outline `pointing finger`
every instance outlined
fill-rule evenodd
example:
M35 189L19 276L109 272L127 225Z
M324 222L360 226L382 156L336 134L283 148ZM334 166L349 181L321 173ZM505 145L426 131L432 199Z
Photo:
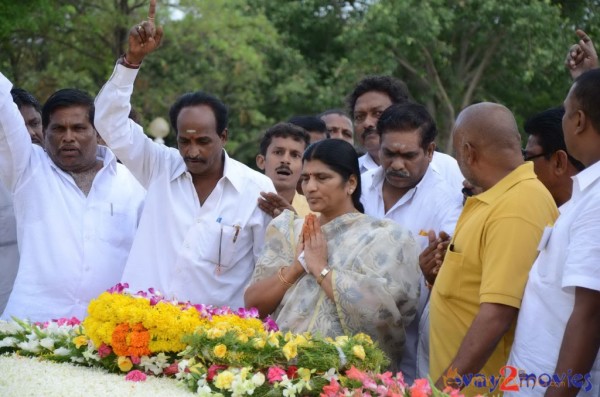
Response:
M148 17L148 19L153 25L154 23L156 8L156 0L151 0L150 3Z

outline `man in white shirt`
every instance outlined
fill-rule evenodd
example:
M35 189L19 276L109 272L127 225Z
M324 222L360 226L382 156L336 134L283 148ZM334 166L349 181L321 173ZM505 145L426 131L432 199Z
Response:
M23 119L10 94L11 83L0 73L0 179L13 195L20 255L19 269L11 295L2 316L6 319L15 316L36 321L45 321L61 317L84 317L90 299L119 282L138 222L143 203L144 191L126 169L117 163L113 154L106 148L97 146L97 134L92 124L94 111L93 100L87 93L73 89L59 90L50 97L42 109L42 118L46 151L37 145L33 145Z
M462 209L462 196L460 191L450 186L440 174L430 166L435 147L434 140L437 134L435 122L422 105L410 103L390 105L378 118L377 131L381 143L379 151L381 166L362 174L363 193L361 199L365 209L365 213L374 217L391 219L409 229L424 250L428 243L428 233L431 229L437 236L442 232L452 235L457 220ZM421 277L421 291L417 315L407 329L407 340L400 367L407 381L411 382L418 377L428 376L428 304L429 291L425 286L425 279Z
M16 223L11 192L0 182L0 258L2 258L0 269L0 314L4 311L14 283L18 269L19 257L17 240ZM14 88L10 91L12 97L20 112L24 120L32 142L43 147L43 136L41 120L41 106L35 97L25 90L18 88Z
M99 133L119 158L148 190L146 203L137 235L122 280L136 290L152 287L162 291L167 297L195 303L230 306L235 309L244 306L243 291L252 274L255 262L263 246L265 228L272 218L258 209L257 200L261 191L276 192L269 178L230 158L223 148L227 140L227 108L214 96L202 92L188 93L179 98L170 110L171 125L177 132L178 150L155 143L144 134L142 127L128 119L130 99L138 69L144 57L156 49L162 37L162 28L154 26L155 1L152 1L148 20L130 30L128 51L119 61L111 77L96 98L96 123Z
M378 119L385 109L394 104L402 104L410 101L410 95L404 82L390 76L368 76L359 82L347 99L347 105L354 123L355 133L360 144L365 147L367 153L359 158L359 165L361 173L377 168L380 164L379 153L380 140L376 128ZM461 190L464 179L454 157L435 151L432 156L431 166L452 186L456 189Z
M600 139L600 69L594 69L580 75L575 81L564 103L565 113L562 121L565 141L569 153L580 161L586 168L573 177L572 195L570 200L560 208L560 215L553 227L546 229L539 245L540 252L530 272L517 322L517 329L508 364L520 372L522 376L510 384L514 387L504 396L587 397L598 396L600 391L600 239Z

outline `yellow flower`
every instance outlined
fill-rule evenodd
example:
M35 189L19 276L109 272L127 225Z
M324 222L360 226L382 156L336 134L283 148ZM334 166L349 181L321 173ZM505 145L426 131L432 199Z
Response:
M238 334L237 339L240 343L244 343L248 342L248 336L244 334Z
M279 342L278 333L271 333L268 338L268 342L270 346L275 347L279 347Z
M284 339L285 340L283 341L288 342L293 339L294 335L289 331L285 334Z
M214 353L216 357L221 358L225 357L225 356L227 352L227 346L223 344L219 344L214 347L213 352Z
M198 363L189 367L190 372L199 375L203 375L206 371L206 369L202 363Z
M306 382L307 382L310 380L311 376L311 370L306 368L299 368L297 372L298 376L303 380Z
M210 339L214 339L223 337L224 336L226 332L224 329L220 328L210 328L206 333L208 338Z
M354 335L354 338L357 342L364 343L371 345L373 344L373 342L370 336L366 334L362 333L361 333Z
M302 335L297 335L294 341L297 345L302 347L308 345L308 340Z
M119 356L117 362L118 366L121 371L126 372L130 371L132 369L133 365L132 361L127 357L121 356Z
M360 359L363 360L365 359L366 354L362 345L354 345L352 349L353 354Z
M288 361L297 356L297 346L295 342L290 341L283 346L282 350L285 356Z
M253 338L252 343L253 343L253 347L257 349L263 349L266 343L264 339L262 338Z
M231 385L234 379L234 374L227 370L218 374L216 378L214 383L217 388L222 389L227 389L231 388Z
M335 344L340 347L342 347L347 343L349 339L348 336L344 335L340 336L337 336L335 340Z
M87 336L83 335L79 335L81 336L78 336L73 339L73 343L75 344L77 348L87 345L88 341L88 340Z

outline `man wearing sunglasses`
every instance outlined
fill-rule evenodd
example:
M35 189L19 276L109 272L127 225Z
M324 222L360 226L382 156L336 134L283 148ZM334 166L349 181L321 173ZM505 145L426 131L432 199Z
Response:
M524 161L533 161L534 171L540 180L550 192L558 208L570 199L572 190L572 177L585 168L582 164L567 152L562 127L562 119L565 112L563 106L549 109L533 116L524 123L524 130L529 136L526 147L523 151Z

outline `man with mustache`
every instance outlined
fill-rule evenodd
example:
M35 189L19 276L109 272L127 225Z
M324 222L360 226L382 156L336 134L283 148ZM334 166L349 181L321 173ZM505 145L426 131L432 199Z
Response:
M436 124L423 105L409 103L392 105L383 111L378 118L377 127L377 134L380 141L379 156L382 165L362 174L363 193L361 198L366 214L374 217L391 219L410 230L423 251L427 246L429 230L434 234L452 234L461 210L462 195L460 191L449 184L440 173L430 165L435 148ZM400 368L408 382L428 375L428 311L427 304L429 291L425 284L425 279L421 276L421 291L417 314L411 324L406 324L406 342Z
M20 261L14 287L2 316L5 319L15 316L36 321L43 321L63 317L84 317L90 299L119 282L134 236L143 204L144 192L132 175L122 166L116 163L116 158L107 148L98 147L93 122L94 110L93 99L87 94L74 88L56 91L47 101L42 110L45 150L37 145L33 145L24 120L10 94L11 83L0 73L0 179L12 194L17 222L17 235L20 252Z
M224 148L228 135L228 111L224 104L214 96L201 91L184 94L172 106L169 113L171 125L177 132L177 149L155 143L145 135L142 127L128 118L134 82L143 59L158 47L162 38L162 28L154 25L156 2L151 0L148 19L130 30L127 53L120 58L111 77L102 89L96 100L97 111L95 120L100 135L149 192L142 218L123 276L123 282L127 282L134 290L156 288L170 298L197 303L236 308L244 307L243 292L253 272L255 262L262 248L266 226L272 218L258 209L257 200L261 191L275 192L271 180L228 156Z
M3 261L0 270L2 277L0 277L0 314L3 312L13 287L18 268L19 256L17 241L16 222L13 205L12 195L8 189L0 182L0 257ZM28 131L31 136L32 143L37 144L43 147L43 138L41 120L41 106L35 97L25 90L18 88L13 88L10 92L14 101L18 108L27 126Z
M302 194L297 193L296 188L302 171L302 156L309 143L309 134L302 128L290 123L278 123L267 130L260 143L260 153L256 158L257 167L262 170L273 182L277 193L262 192L259 201L259 207L268 214L274 217L278 215L286 208L296 212L301 218L311 212L306 199Z
M401 104L410 101L410 96L405 83L391 76L377 75L364 77L349 95L347 99L347 104L351 117L354 121L355 133L359 143L366 149L367 153L359 158L360 173L376 168L380 165L379 152L379 146L380 142L376 127L378 119L385 109L394 104ZM455 160L449 155L435 151L432 156L431 166L439 173L453 186L458 190L462 189L462 183L464 179Z

